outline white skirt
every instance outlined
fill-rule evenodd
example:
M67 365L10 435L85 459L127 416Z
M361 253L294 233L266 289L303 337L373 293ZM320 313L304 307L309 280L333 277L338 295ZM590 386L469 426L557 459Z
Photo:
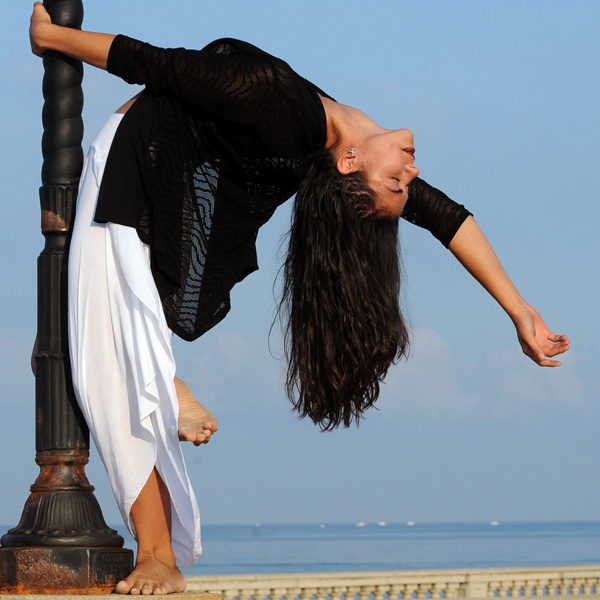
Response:
M201 553L199 510L186 469L177 431L178 405L174 382L175 364L171 347L171 332L167 325L159 296L151 273L149 247L141 242L134 228L111 223L99 224L93 221L100 184L111 143L123 114L112 114L92 144L83 166L69 256L68 274L70 356L75 394L109 477L116 500L126 525L135 538L135 530L131 517L131 508L155 466L170 493L172 514L172 543L178 567L190 567Z

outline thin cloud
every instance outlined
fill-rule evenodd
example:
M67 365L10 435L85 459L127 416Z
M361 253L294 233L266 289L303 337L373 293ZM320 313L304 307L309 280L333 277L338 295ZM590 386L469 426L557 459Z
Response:
M222 331L206 337L198 346L193 356L188 354L178 362L178 375L183 378L198 395L198 399L210 405L218 406L220 410L236 410L251 405L255 410L267 405L271 411L274 405L287 407L284 396L283 361L274 361L269 354L266 342L247 341L239 333Z
M532 418L553 408L564 410L585 411L590 408L591 386L579 372L577 356L570 353L563 366L557 369L539 368L524 357L517 349L508 349L476 357L467 366L454 359L451 346L438 332L424 328L417 328L414 333L411 355L408 360L390 370L382 394L379 408L394 413L407 411L443 418L455 418L467 415L501 419L512 418L517 415L521 418Z
M428 415L447 416L456 416L472 410L478 400L461 384L459 368L452 356L452 350L447 341L435 331L425 328L416 328L413 334L410 356L407 361L391 368L382 390L380 408L386 410L420 412Z

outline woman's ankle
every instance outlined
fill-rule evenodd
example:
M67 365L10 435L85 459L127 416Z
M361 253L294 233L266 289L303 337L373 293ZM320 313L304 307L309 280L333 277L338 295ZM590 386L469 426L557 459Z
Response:
M175 556L170 545L168 548L162 547L139 546L137 551L136 564L138 564L146 560L158 560L170 567L176 567L176 561Z
M170 567L175 567L175 558L171 543L170 527L171 521L171 510L170 497L167 489L155 467L131 508L131 516L137 533L138 549L136 565L145 560L157 560Z

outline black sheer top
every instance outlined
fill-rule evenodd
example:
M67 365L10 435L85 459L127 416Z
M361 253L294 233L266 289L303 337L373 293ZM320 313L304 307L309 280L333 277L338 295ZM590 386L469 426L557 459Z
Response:
M111 147L101 185L95 217L96 222L112 222L135 227L141 239L151 246L151 266L169 327L183 339L194 340L217 323L229 312L231 287L258 268L255 245L258 230L272 215L276 207L295 193L304 173L306 157L326 145L326 115L319 95L328 95L293 71L288 64L243 41L221 38L201 50L163 49L120 35L115 38L109 52L107 70L130 83L144 84L146 89L123 117ZM469 212L418 178L412 182L404 218L431 231L446 247Z

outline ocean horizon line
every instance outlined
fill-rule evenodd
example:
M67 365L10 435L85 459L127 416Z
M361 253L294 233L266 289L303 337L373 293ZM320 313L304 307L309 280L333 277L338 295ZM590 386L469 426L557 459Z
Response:
M442 521L426 520L408 519L400 521L397 520L389 521L383 519L376 521L329 521L325 520L309 521L301 521L297 522L289 521L251 521L224 523L202 521L202 526L253 526L257 524L261 526L309 526L314 525L319 526L322 524L334 526L355 526L359 523L363 523L367 526L377 526L379 522L384 522L386 526L397 525L405 525L410 522L416 525L488 525L491 523L498 523L499 525L548 524L579 524L592 523L596 524L600 523L600 518L596 519L539 519L535 520L519 519L510 519L492 518L489 520L474 520L470 521L462 520L446 520ZM109 523L109 526L114 527L116 523Z

